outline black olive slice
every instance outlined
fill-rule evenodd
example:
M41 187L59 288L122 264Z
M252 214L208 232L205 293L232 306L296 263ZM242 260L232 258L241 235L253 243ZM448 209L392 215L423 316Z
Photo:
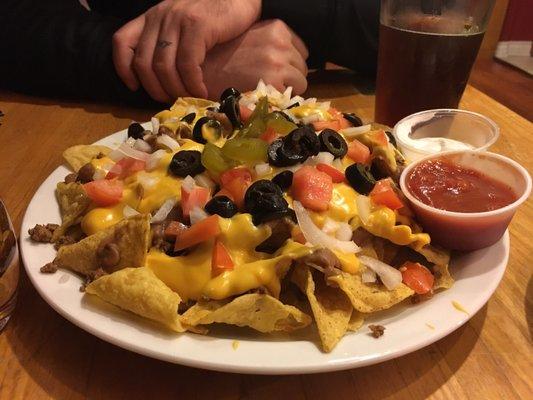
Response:
M193 139L197 142L203 144L209 142L213 142L217 140L221 137L222 131L222 127L219 121L215 119L207 117L203 117L198 120L194 126L193 131Z
M294 107L299 107L300 105L300 103L298 102L296 102L294 103L287 108L287 109L296 108Z
M171 174L177 176L181 177L192 176L196 175L204 171L205 169L201 162L201 152L194 150L183 150L176 153L173 157L169 165L168 169Z
M142 125L136 122L134 122L129 125L127 132L127 136L136 139L142 139L144 135L145 130L142 126Z
M325 151L331 153L336 158L341 158L345 156L348 150L348 146L344 138L334 130L326 128L319 135L320 146L321 151Z
M244 203L246 211L252 214L254 224L260 223L265 220L261 217L276 212L287 212L288 208L288 203L284 198L281 189L274 183L268 180L260 180L253 183L247 190L245 194Z
M220 101L221 103L229 97L235 97L237 100L241 95L241 93L237 89L233 87L229 87L223 91L220 97Z
M190 124L194 121L196 117L196 113L192 112L193 113L190 113L181 118L180 122L181 121L185 122L189 124Z
M359 193L364 195L368 195L373 188L376 182L374 178L366 165L362 164L352 164L346 169L345 174L346 177L351 186Z
M293 149L295 154L301 154L305 159L318 154L320 150L320 142L316 133L310 126L304 126L295 129L291 132L283 139L284 143L284 147L286 150Z
M221 102L220 111L226 115L234 128L239 128L243 125L241 120L240 113L240 109L238 99L238 97L234 96L228 96Z
M237 213L238 209L234 202L227 196L216 196L209 201L205 206L205 211L212 215L215 214L225 218L230 218Z
M272 182L279 186L282 190L282 191L286 191L290 188L292 184L293 176L294 175L292 171L287 170L279 173L275 176L272 178Z
M291 236L293 224L289 219L285 218L280 218L267 223L271 228L271 235L256 247L255 250L261 252L272 254L278 250Z
M343 117L351 123L354 127L358 127L363 125L363 121L357 115L353 113L343 113Z
M387 131L385 131L386 134L389 139L389 142L395 147L397 147L397 144L396 139L392 133L393 132Z
M277 139L271 143L267 151L269 163L274 166L281 167L285 167L294 165L304 161L307 157L294 147L286 146L283 139Z

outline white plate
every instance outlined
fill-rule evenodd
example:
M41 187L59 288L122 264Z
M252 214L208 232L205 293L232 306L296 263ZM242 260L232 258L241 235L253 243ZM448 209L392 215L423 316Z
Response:
M451 271L457 282L452 288L438 294L428 301L416 305L404 304L374 315L358 332L347 334L330 354L322 353L315 342L301 334L291 337L287 335L270 336L239 329L217 329L206 336L191 334L175 334L166 332L140 318L99 301L89 301L79 290L82 281L74 274L64 271L53 274L40 274L40 267L54 258L55 252L50 244L35 244L30 241L27 231L36 224L59 222L60 216L54 193L56 183L64 179L69 170L62 165L48 177L36 192L25 214L20 235L22 257L27 273L38 292L57 312L78 326L100 338L123 348L158 359L194 367L231 372L272 374L308 373L338 370L364 366L395 358L426 346L449 334L470 319L488 300L500 282L508 260L509 250L509 233L491 248L453 257ZM371 338L367 325L378 322L386 327L385 335L378 339ZM115 146L125 138L125 130L105 138L97 143ZM453 305L453 301L458 302L468 313L458 311Z

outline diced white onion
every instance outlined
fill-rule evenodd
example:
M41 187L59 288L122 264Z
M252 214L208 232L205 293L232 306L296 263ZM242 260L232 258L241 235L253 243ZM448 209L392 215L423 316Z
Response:
M151 223L159 223L164 221L177 202L178 201L174 198L170 198L165 201L154 216L152 216L151 221Z
M149 155L148 159L147 159L145 168L147 171L151 171L157 168L162 158L162 157L168 152L162 149L160 149Z
M328 152L320 152L315 156L310 157L306 160L305 164L309 165L313 165L324 164L331 165L334 160L334 155Z
M133 147L134 149L147 153L151 152L152 149L150 145L145 141L141 139L137 139L134 144Z
M124 209L123 207L123 214L125 218L127 218L140 214L139 212L128 205L125 205Z
M344 136L348 138L354 137L367 132L371 130L371 124L361 126L357 127L353 127L342 129L338 132L340 133Z
M377 276L375 272L371 269L367 267L363 270L361 277L363 283L372 283L376 282L377 278Z
M343 241L347 241L352 239L353 233L351 226L347 223L345 222L341 222L343 223L340 223L338 228L335 234L335 237L339 240Z
M195 176L194 179L197 185L208 189L212 191L216 188L216 184L206 173L202 173Z
M370 199L366 196L362 195L358 195L356 201L357 208L359 217L363 223L363 224L367 224L371 213L371 208Z
M352 241L341 241L328 235L319 229L313 222L307 211L300 202L294 200L293 205L300 228L307 241L314 245L337 250L347 253L356 253L361 249Z
M182 182L181 187L185 192L189 193L196 187L196 183L195 181L192 177L188 175L188 176L184 178Z
M141 172L137 174L137 182L142 186L144 190L150 190L155 187L155 186L158 182L158 178L149 175Z
M131 147L128 144L124 143L117 149L121 152L126 156L132 158L143 161L147 160L149 155L148 154L138 150L136 150Z
M191 224L194 224L208 217L208 214L202 209L198 207L194 207L190 212L190 220Z
M310 124L311 123L320 121L321 116L319 113L315 113L301 118L301 121L306 124Z
M151 120L152 128L152 132L155 134L157 134L159 130L160 125L160 121L156 117L152 117Z
M179 143L175 140L169 136L165 134L164 134L157 136L156 142L169 148L170 150L175 151L179 149L180 147Z
M255 166L255 171L258 177L261 177L269 174L272 170L272 169L268 163L260 163Z
M117 162L126 156L125 155L125 154L119 150L118 149L114 149L107 155L109 158L115 162Z
M329 217L326 217L324 224L322 228L322 231L328 234L332 234L334 233L338 230L339 226L339 222L336 221Z
M106 175L107 175L107 171L106 171L102 169L98 168L99 169L96 169L93 175L93 179L94 181L99 180L105 179Z
M373 270L378 275L385 286L388 290L392 290L399 286L402 282L402 276L401 272L393 267L374 258L366 256L359 256L359 260L367 267Z
M339 171L343 171L343 165L341 159L337 158L336 160L335 158L331 165L335 168L339 170Z

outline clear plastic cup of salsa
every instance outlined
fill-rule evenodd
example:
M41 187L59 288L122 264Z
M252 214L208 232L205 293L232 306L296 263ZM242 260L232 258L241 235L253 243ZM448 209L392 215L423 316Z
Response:
M513 160L495 153L466 150L445 152L424 157L407 166L400 179L401 189L411 204L412 208L425 231L429 233L433 242L449 249L467 251L483 248L494 244L502 237L517 209L530 196L532 184L531 178L526 169Z

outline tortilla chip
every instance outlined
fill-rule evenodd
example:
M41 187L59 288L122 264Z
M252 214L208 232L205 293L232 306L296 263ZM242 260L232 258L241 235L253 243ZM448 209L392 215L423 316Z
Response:
M357 331L363 325L364 321L364 314L361 313L355 310L354 310L351 316L350 320L348 324L348 330L351 331Z
M435 276L434 290L441 289L447 289L453 286L454 280L450 273L448 268L450 260L450 252L439 247L431 245L427 245L416 251L427 259L426 260L433 264L433 272Z
M85 238L77 243L61 247L58 252L55 261L58 267L69 269L82 274L86 275L90 272L100 268L100 266L96 256L97 250L101 244L111 241L118 245L120 256L120 262L114 267L112 272L128 267L140 267L144 265L146 255L149 242L150 226L148 213L143 215L137 215L122 221L113 226Z
M62 218L62 224L54 232L52 238L52 242L56 242L60 237L64 235L68 228L81 222L82 217L89 206L91 201L87 195L81 184L76 182L70 183L58 182L56 190L56 194L58 201Z
M295 307L281 303L280 301L271 296L264 294L247 294L238 297L230 301L213 301L199 302L185 312L182 316L181 322L185 325L195 326L216 323L223 323L242 327L247 326L264 333L279 331L290 332L305 327L311 323L311 318L306 314Z
M345 334L348 329L353 309L352 305L346 295L340 289L326 285L324 278L320 275L315 281L309 267L303 265L299 265L294 269L291 278L306 295L309 301L317 327L323 350L330 353L336 345Z
M107 155L111 150L109 147L101 145L77 145L70 147L63 152L63 157L72 169L76 172L83 166L88 163L95 158L100 154Z
M358 311L364 313L370 313L389 308L396 304L413 295L414 291L402 283L395 290L388 290L382 285L373 283L367 284L362 282L360 274L350 274L344 273L327 278L331 281L337 283L342 291L347 295L351 302L353 307Z
M169 288L149 269L145 267L139 268L125 268L112 274L103 276L86 286L86 293L96 295L105 301L144 317L161 323L173 330L179 332L186 331L181 324L178 312L178 307L181 301L180 296Z

